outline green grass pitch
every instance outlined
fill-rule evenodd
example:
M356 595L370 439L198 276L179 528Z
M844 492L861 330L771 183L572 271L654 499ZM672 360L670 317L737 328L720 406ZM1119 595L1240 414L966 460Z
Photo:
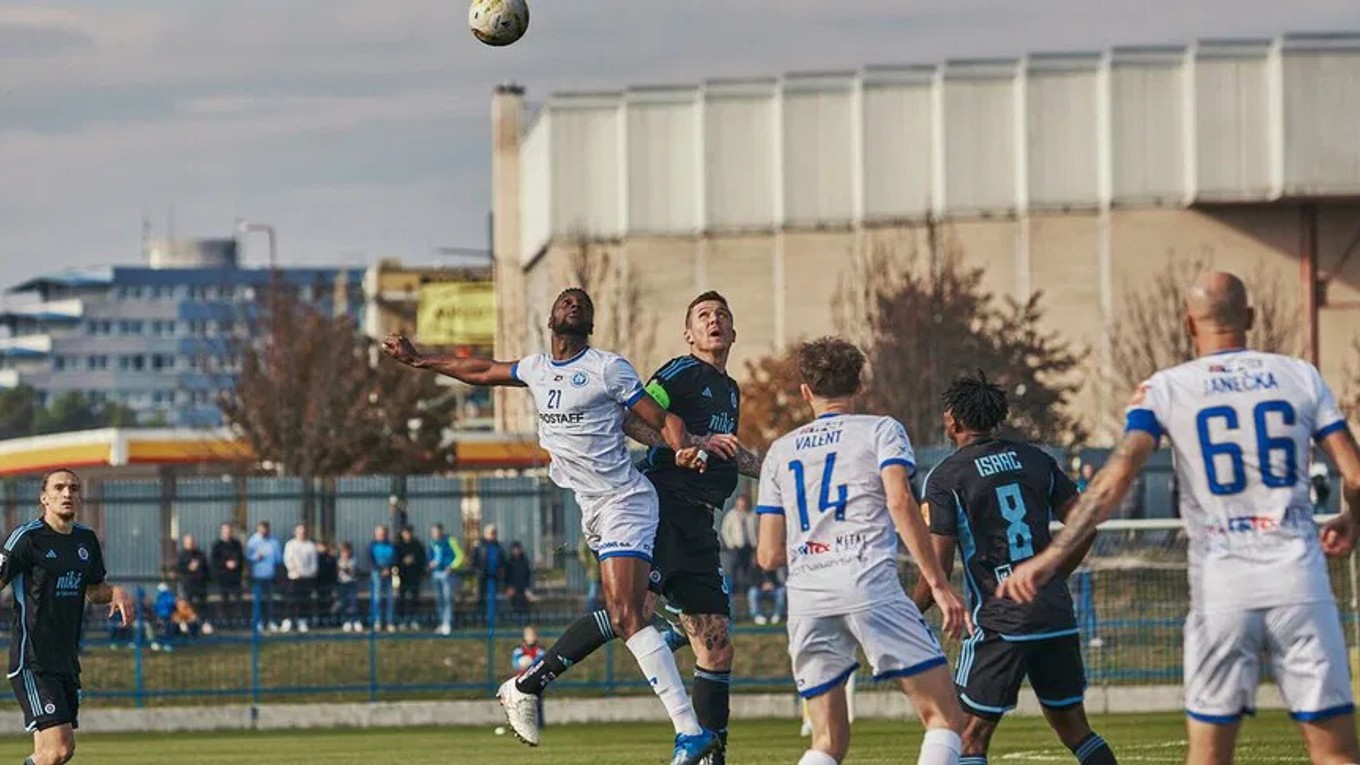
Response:
M171 734L79 734L75 762L105 765L238 765L243 762L306 765L462 765L631 765L666 762L670 755L670 728L661 724L595 724L547 727L540 748L529 749L508 735L498 736L489 728L330 730L257 733ZM1184 763L1184 726L1180 714L1096 716L1092 724L1111 744L1121 763ZM797 721L746 721L734 725L729 760L737 765L788 765L797 761L808 741L799 737ZM993 763L1074 763L1072 755L1059 745L1040 717L1018 717L1005 720L996 734L991 759ZM1237 760L1241 764L1306 762L1299 734L1285 714L1271 711L1245 723ZM849 763L914 763L920 734L917 723L865 721L855 723ZM29 750L27 738L0 738L0 762L21 762Z

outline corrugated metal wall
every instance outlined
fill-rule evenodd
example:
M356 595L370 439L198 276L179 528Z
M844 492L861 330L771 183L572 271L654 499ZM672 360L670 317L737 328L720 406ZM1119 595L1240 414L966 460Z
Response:
M1099 151L1098 80L1101 58L1098 54L1034 56L1027 61L1024 88L1025 136L1025 172L1021 176L1026 205L1033 209L1093 207L1099 198Z
M627 124L628 154L627 158L629 231L637 233L679 234L696 232L700 228L699 189L701 159L698 95L697 88L631 90L628 95Z
M617 96L584 96L555 97L549 106L550 158L551 217L555 235L585 232L601 237L616 237L623 233L623 217L621 104Z
M704 111L705 177L705 227L718 230L767 229L774 224L779 203L778 169L779 133L777 129L777 82L773 80L712 82L707 87Z
M1360 60L1360 37L1310 35L1285 38L1279 45L1278 65L1283 99L1283 191L1292 194L1354 194L1360 186Z
M520 199L521 261L529 261L547 244L553 232L551 158L552 115L547 109L540 111L535 122L525 134L520 149Z
M1111 202L1115 205L1144 206L1173 206L1181 204L1186 197L1184 108L1185 102L1184 50L1171 48L1116 49L1109 65L1110 140L1111 150Z
M829 226L923 217L928 211L953 217L1110 205L1124 207L1179 206L1197 201L1265 201L1293 194L1360 195L1360 35L1288 35L1272 40L1208 41L1191 46L1116 48L1101 53L1032 55L1020 60L954 61L931 67L871 68L856 72L787 75L779 78L710 81L697 86L554 97L526 134L522 152L523 236L526 256L538 252L547 238L573 235L682 234Z
M1198 198L1211 201L1266 198L1271 191L1270 120L1267 99L1267 68L1269 41L1203 45L1196 51L1193 82L1195 138L1194 148Z
M854 134L856 79L854 73L787 77L783 87L783 141L782 145L784 220L789 225L849 224L854 219L855 175L860 161L856 155L857 139Z
M933 194L934 139L933 66L897 69L870 69L864 73L862 97L863 218L868 221L923 217L931 209Z

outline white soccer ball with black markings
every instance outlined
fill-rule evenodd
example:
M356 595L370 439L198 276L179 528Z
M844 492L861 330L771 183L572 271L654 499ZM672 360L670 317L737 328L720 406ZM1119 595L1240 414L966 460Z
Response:
M526 33L529 23L529 10L526 0L473 0L469 10L469 27L476 38L483 43L492 46L507 46L519 40Z

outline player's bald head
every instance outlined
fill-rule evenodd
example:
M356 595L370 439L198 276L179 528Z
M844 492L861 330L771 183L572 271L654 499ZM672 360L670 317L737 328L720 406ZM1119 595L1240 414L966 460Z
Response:
M1214 271L1202 274L1187 292L1185 301L1187 314L1197 324L1211 326L1220 330L1246 331L1251 323L1251 315L1246 288L1241 279L1231 273Z

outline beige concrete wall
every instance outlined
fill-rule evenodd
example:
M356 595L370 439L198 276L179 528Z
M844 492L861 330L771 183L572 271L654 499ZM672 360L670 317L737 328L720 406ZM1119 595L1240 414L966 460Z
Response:
M1072 407L1097 432L1097 441L1106 443L1118 433L1116 411L1121 407L1109 385L1101 385L1106 321L1119 321L1126 293L1142 286L1171 259L1198 259L1247 276L1259 272L1299 305L1300 214L1295 204L1184 210L1113 210L1104 219L1096 212L1036 215L1026 220L978 219L946 222L939 231L947 252L960 252L965 263L985 269L985 287L998 295L1020 296L1025 289L1043 291L1044 325L1084 350L1090 365L1081 373L1087 382ZM654 358L635 359L643 368L685 351L681 335L684 306L702 289L719 289L732 302L739 334L731 368L740 378L745 361L777 350L781 345L837 330L831 301L851 271L858 253L881 246L921 269L930 266L925 227L907 224L852 230L805 231L696 238L637 237L622 244L632 275L644 289L644 307L656 316ZM1350 346L1360 334L1360 247L1359 243L1327 292L1332 301L1356 301L1354 308L1323 308L1320 321L1322 371L1339 395L1344 391L1347 365L1360 371L1360 356ZM1360 233L1360 205L1333 204L1319 209L1319 248L1322 271L1331 271ZM524 274L526 300L542 315L558 286L547 273L551 252ZM1101 257L1108 245L1109 270L1104 283ZM1108 301L1113 315L1105 317L1102 302Z

